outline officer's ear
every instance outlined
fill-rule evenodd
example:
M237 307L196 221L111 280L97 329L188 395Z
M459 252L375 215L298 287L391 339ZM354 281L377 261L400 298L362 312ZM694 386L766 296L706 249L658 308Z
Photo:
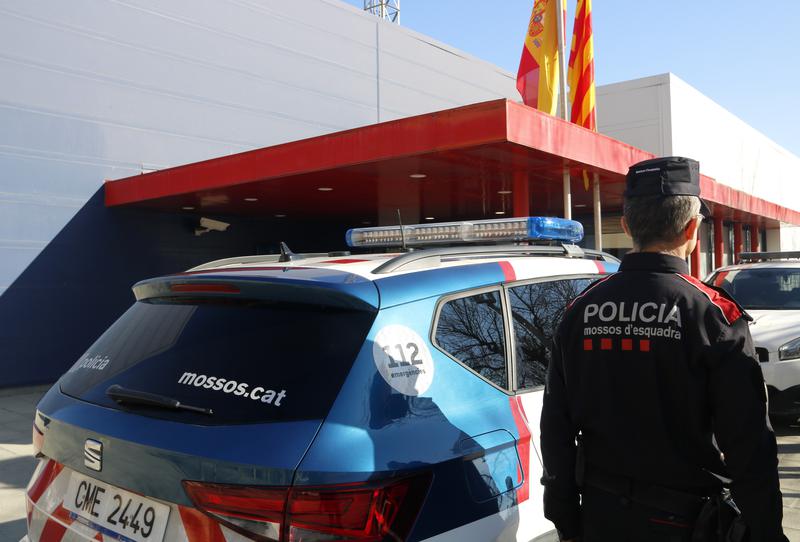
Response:
M702 216L699 215L692 218L687 224L684 230L684 235L686 240L689 241L695 239L699 227L702 221Z

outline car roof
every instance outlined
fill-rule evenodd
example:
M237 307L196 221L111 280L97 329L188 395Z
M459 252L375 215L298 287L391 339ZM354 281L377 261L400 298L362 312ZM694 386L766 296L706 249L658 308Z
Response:
M725 266L717 269L715 272L730 271L749 269L800 269L800 260L773 260L769 261L745 263L741 263Z
M443 249L425 249L409 253L353 254L346 253L314 254L310 255L298 254L296 259L281 261L281 255L250 256L217 260L187 270L184 274L212 274L239 271L262 272L267 273L276 269L309 268L324 269L352 274L371 281L437 269L451 269L490 263L504 264L509 279L522 280L563 273L603 273L616 271L619 261L614 257L604 253L578 250L574 253L554 247L504 247L493 246L489 247L455 247Z
M435 296L516 281L548 277L597 275L616 271L620 262L610 255L569 245L530 246L525 245L468 246L428 249L402 253L352 255L348 253L304 254L285 253L281 255L250 256L213 261L183 272L145 280L132 287L137 300L160 297L203 294L213 296L236 292L245 297L324 304L335 306L384 308Z

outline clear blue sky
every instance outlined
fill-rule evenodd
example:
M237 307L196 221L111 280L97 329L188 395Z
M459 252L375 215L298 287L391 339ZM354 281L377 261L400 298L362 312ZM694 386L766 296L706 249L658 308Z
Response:
M800 155L800 6L800 0L593 0L596 81L599 85L668 72L673 73L794 154ZM401 24L516 73L533 0L401 0ZM570 37L576 0L565 0L568 12L568 33ZM363 8L363 0L347 0L351 4Z

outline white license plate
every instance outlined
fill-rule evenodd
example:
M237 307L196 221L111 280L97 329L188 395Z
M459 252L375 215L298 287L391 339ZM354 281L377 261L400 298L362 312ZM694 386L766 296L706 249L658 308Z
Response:
M131 540L137 542L162 542L171 510L169 506L121 489L75 472L71 476L67 492L64 498L64 507L77 516L78 520L103 533L124 541Z

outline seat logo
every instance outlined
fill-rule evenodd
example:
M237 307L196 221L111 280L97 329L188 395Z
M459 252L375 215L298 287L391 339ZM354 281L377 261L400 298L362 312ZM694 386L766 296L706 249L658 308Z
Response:
M102 450L103 446L101 442L91 439L86 439L84 447L84 463L87 468L98 472L102 470Z

